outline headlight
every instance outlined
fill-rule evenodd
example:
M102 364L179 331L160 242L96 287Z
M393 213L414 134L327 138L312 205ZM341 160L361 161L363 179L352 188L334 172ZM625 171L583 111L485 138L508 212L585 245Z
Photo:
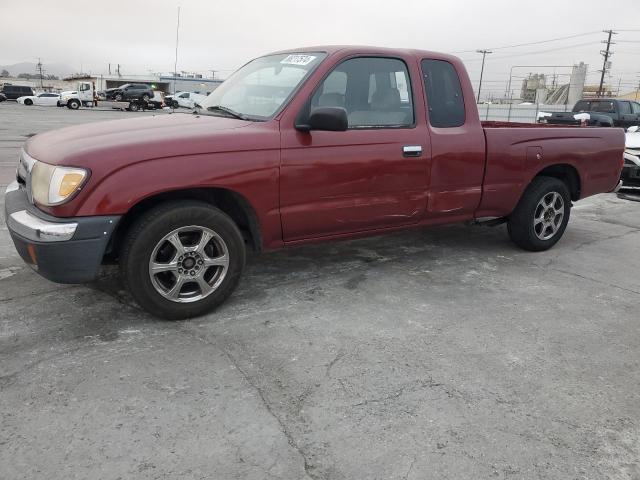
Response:
M76 192L79 191L88 176L87 170L76 168L55 166L40 162L35 162L31 174L31 188L33 200L37 203L46 206L52 206L61 204L71 199Z

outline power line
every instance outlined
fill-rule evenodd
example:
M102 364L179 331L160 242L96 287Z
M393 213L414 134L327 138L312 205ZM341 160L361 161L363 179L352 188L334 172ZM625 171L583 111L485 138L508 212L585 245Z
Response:
M491 50L498 50L526 46L548 43L574 38L591 35L602 32L598 31L592 31L578 34L561 37L538 41L518 44L509 45L491 48ZM474 53L476 50L465 50L463 51L455 51L451 53L455 53Z
M559 47L551 49L542 50L527 52L511 53L507 55L503 55L494 57L492 58L497 59L511 58L515 57L531 55L535 55L552 52L556 51L567 50L578 47L598 44L601 42L585 42L587 43L576 44L563 47ZM464 61L479 61L480 59L475 58L473 59L469 59Z

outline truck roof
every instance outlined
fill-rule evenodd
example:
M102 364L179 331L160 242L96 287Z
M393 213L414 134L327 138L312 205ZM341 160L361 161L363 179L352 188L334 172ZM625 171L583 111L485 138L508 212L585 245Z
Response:
M326 52L329 56L336 53L349 54L364 54L397 56L396 55L432 58L433 59L439 59L456 62L461 60L456 56L439 52L418 49L396 48L381 47L360 45L322 45L314 46L302 47L278 51L270 53L271 54L297 53L312 52Z

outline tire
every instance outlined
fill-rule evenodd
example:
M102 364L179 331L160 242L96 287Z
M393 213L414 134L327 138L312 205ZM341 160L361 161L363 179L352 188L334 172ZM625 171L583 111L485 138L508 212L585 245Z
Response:
M73 100L69 100L67 106L69 109L76 110L81 106L80 101L75 99L71 99Z
M238 285L245 264L246 252L242 235L233 220L220 210L204 202L185 200L163 204L149 211L132 224L126 233L120 254L120 271L122 278L130 293L140 306L155 316L171 320L190 318L208 313L225 301ZM176 245L194 250L185 252L177 249ZM203 243L205 231L210 235L210 239ZM152 274L152 262L158 271ZM185 282L178 287L178 279ZM205 290L201 285L210 285Z
M33 101L30 99L25 99L24 102L25 105L29 106L33 105Z
M129 106L129 110L133 112L135 112L139 110L139 105L136 103L131 103Z
M115 101L122 101L123 97L124 96L120 93L119 93L117 94L116 94L114 98L115 98Z
M527 188L516 208L508 218L508 232L512 241L521 248L531 251L543 251L549 249L559 241L563 234L570 218L571 200L568 187L563 181L552 177L540 176L533 179Z
M147 102L151 97L147 94L143 94L141 98L141 99L143 102Z

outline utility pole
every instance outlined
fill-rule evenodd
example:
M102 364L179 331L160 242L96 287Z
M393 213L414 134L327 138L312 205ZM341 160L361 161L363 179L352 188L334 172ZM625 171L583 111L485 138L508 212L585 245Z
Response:
M41 60L39 57L38 62L36 68L39 72L39 75L41 87L42 90L44 88L43 83L43 66L41 62Z
M215 79L215 75L218 70L209 70L211 73L212 74L211 78L214 79Z
M597 96L600 97L603 95L603 87L605 74L609 67L609 58L614 54L610 50L612 35L618 34L612 30L605 30L604 33L608 33L608 40L601 42L606 44L606 50L599 52L604 56L603 67L601 71L600 69L601 75L600 83L598 89Z
M482 64L480 78L477 97L477 103L480 103L480 98L481 90L485 60L486 55L492 53L492 51L484 49L485 50L476 50L477 53L482 53Z

